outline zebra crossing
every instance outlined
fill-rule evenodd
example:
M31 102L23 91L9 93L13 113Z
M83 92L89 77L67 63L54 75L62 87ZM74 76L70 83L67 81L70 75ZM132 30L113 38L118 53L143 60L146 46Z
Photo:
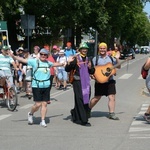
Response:
M129 139L149 139L150 137L150 124L149 124L144 120L143 115L147 109L149 105L150 104L143 104L140 109L140 110L136 116L134 118L128 131L129 135ZM50 95L54 98L57 97L59 95L64 94L64 92L69 92L72 88L73 87L69 86L67 91L56 91ZM118 75L118 79L116 80L126 80L133 76L133 74L131 74L127 73L129 74L124 74L121 76ZM5 114L1 114L0 117L0 121L2 121L6 119L7 119L13 115L13 113L9 113L9 112ZM26 104L22 106L18 107L19 111L31 108L31 106L34 104L32 103L30 104ZM143 80L141 76L141 74L137 79L141 80L141 79Z
M143 104L141 107L141 108L138 114L136 114L138 115L134 117L134 120L133 120L129 130L129 135L130 139L149 139L150 137L150 123L148 123L144 120L143 115L146 111L149 105L150 104Z

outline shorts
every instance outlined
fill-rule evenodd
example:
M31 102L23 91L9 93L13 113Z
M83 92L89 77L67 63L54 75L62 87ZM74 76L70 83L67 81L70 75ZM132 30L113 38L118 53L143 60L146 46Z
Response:
M115 84L116 84L115 80L113 80L111 81L106 83L100 84L102 83L95 82L95 96L107 96L112 94L115 95L116 93L116 88Z
M150 76L149 74L146 78L146 81L145 79L146 86L149 92L150 92Z
M68 80L68 76L67 72L63 69L58 69L58 75L57 76L59 80L67 81Z
M48 101L50 100L50 87L46 88L32 88L33 98L33 99L35 102Z

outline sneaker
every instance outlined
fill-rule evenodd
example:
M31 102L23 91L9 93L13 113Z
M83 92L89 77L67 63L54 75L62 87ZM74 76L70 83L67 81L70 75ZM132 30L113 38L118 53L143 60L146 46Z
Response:
M109 113L109 117L107 118L114 120L119 120L119 118L115 116L115 113Z
M45 121L41 121L43 122L40 122L40 126L44 127L44 128L48 126L46 125Z
M67 89L67 87L64 87L63 90L66 91Z
M30 114L30 112L28 112L28 124L31 125L33 124L33 115Z
M143 116L146 121L150 123L150 114L145 113L144 116Z

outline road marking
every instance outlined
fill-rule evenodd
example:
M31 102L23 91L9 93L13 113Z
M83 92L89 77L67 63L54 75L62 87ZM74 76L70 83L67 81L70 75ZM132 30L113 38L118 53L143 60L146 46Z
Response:
M141 115L143 115L146 111L147 110L146 108L144 112L144 110L139 112L138 114Z
M143 115L149 106L149 104L142 104L141 108L138 114L132 122L132 123L129 129L130 136L129 139L148 139L150 138L150 134L145 134L148 133L149 133L150 129L150 127L149 129L150 124L145 121L143 117Z
M138 78L139 79L143 79L141 74Z
M131 74L125 74L120 77L117 79L127 79L131 77L133 75Z
M150 104L142 104L142 107L148 107Z
M132 122L131 126L141 125L145 124L145 121L137 120L136 120ZM149 127L149 129L150 129L150 128Z
M0 120L2 120L11 116L13 114L8 114L4 115L0 115Z
M53 93L49 95L54 98L60 95L65 93L66 92L70 91L72 88L70 87L69 89L68 86L66 91L63 91L63 90Z
M150 131L150 128L143 127L139 128L141 127L131 127L129 131L130 132L137 132L146 131Z
M32 106L34 105L32 104L29 104L25 105L19 108L22 109L26 109L31 107Z
M131 134L130 137L130 139L149 139L150 138L150 134L141 134L143 135L139 134Z

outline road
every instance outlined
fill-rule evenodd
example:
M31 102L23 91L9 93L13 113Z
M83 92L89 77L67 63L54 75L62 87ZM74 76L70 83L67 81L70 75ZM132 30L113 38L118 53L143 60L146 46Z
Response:
M99 150L138 150L149 149L150 131L150 124L148 124L144 121L142 116L145 111L150 103L148 95L143 93L145 86L144 80L141 78L140 73L141 66L149 55L142 55L138 54L135 59L130 61L123 64L121 69L117 71L117 74L115 78L117 82L116 109L116 114L120 119L119 121L109 120L107 117L108 113L108 109L107 105L108 101L106 97L103 97L99 102L92 110L92 116L88 121L93 125L90 127L86 127L74 124L71 121L70 110L73 106L73 91L70 85L66 91L62 91L56 90L53 86L51 96L53 100L52 100L50 105L48 105L48 110L46 120L47 124L47 128L43 128L39 126L40 120L40 112L37 112L35 115L36 120L34 125L27 125L27 114L30 110L33 103L32 99L30 100L20 97L26 93L18 94L19 100L19 106L17 107L17 111L11 112L6 109L8 108L2 107L0 109L0 150L44 150ZM92 87L92 97L93 95L93 88L94 82L92 79L91 83Z

